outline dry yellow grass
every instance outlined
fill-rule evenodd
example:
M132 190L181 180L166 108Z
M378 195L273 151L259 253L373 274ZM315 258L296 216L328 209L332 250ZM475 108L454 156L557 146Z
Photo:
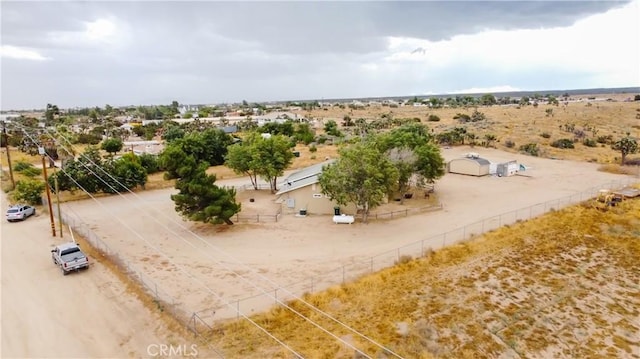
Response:
M474 240L456 245L362 278L358 281L305 296L306 300L402 356L408 358L426 358L493 357L518 354L525 357L556 356L582 357L629 356L640 352L638 309L640 305L638 294L640 278L637 261L640 256L640 199L631 199L604 212L595 209L587 203L551 213L537 219L502 228ZM304 356L312 358L353 358L355 351L281 307L251 318ZM245 320L220 325L211 341L230 357L293 357ZM372 357L384 355L384 351L295 300L290 305L341 338L345 338ZM405 326L407 330L399 331L397 326Z
M368 120L379 119L382 115L391 113L393 118L418 118L437 133L458 126L466 127L468 131L475 133L480 140L487 134L495 134L499 141L495 146L506 151L518 151L518 146L533 142L543 146L543 156L584 161L592 161L600 163L614 163L619 161L620 154L612 150L609 145L597 144L597 147L588 147L580 143L575 143L575 149L558 149L548 146L552 141L563 138L573 139L575 135L565 130L565 125L574 125L576 130L583 130L588 138L611 135L615 139L625 136L627 132L636 137L640 137L640 128L637 117L640 107L640 102L624 102L629 94L613 96L616 101L569 102L566 106L541 105L520 107L514 106L502 106L478 107L478 110L486 115L487 120L473 123L461 124L452 118L458 113L471 114L475 108L451 108L431 109L427 107L406 106L394 108L378 106L356 110L334 107L306 112L308 116L321 119L333 119L339 123L346 114L353 119L364 118ZM426 122L430 113L439 116L442 120L438 122ZM507 139L515 143L514 149L504 146ZM547 109L552 109L552 117L545 114ZM547 139L540 135L545 132L551 136ZM597 97L610 97L613 95L598 95ZM586 100L589 96L580 96Z

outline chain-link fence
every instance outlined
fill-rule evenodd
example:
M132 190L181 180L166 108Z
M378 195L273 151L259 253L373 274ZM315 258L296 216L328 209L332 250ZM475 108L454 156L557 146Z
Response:
M561 198L540 203L486 218L482 220L456 229L399 247L354 263L346 264L335 269L280 288L275 289L268 293L264 293L247 297L236 301L236 307L233 311L224 308L216 314L216 319L233 318L238 312L247 313L257 312L267 309L278 301L285 301L295 299L309 293L323 290L335 285L341 284L357 279L363 275L370 274L409 259L423 256L428 253L499 228L503 226L531 219L546 213L588 200L596 197L601 189L606 188L612 189L619 188L635 183L637 179L629 178L612 182Z
M565 197L533 205L486 218L480 221L437 235L396 248L366 259L343 265L332 270L283 287L278 287L259 294L236 300L233 305L226 305L195 311L190 310L177 302L153 280L112 249L77 216L73 216L69 213L62 213L63 222L70 225L72 229L83 236L94 248L107 257L121 270L137 282L154 300L160 309L168 311L197 335L214 327L214 321L240 317L240 313L254 313L266 310L278 302L292 300L309 293L320 291L336 285L355 280L364 275L372 273L409 259L423 256L430 252L496 229L502 226L530 219L551 211L560 209L595 197L602 188L620 188L638 181L630 178L611 182Z

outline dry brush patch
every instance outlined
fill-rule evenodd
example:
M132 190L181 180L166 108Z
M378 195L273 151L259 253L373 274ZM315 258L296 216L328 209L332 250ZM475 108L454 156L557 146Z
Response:
M640 200L628 200L606 212L599 211L586 204L548 214L540 218L499 229L479 238L432 253L426 257L402 263L349 284L334 287L324 292L306 295L304 299L393 351L408 358L449 357L547 356L552 357L630 357L640 355L640 272L637 261L640 256ZM306 357L353 358L354 351L283 307L251 318ZM228 356L259 357L267 356L288 358L293 356L245 321L219 324L217 337L213 340ZM311 310L301 302L293 301L289 305L369 355L384 356L384 350Z

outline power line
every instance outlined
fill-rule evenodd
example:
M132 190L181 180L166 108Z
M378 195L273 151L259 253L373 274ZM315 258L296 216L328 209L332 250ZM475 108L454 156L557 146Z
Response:
M185 275L197 283L201 285L217 298L219 300L255 326L288 350L298 358L303 358L303 356L298 353L281 340L277 338L264 328L236 308L230 303L223 299L220 295L190 273L180 266L174 263L169 256L162 251L156 246L146 239L138 232L125 223L117 216L107 210L106 212L110 214L114 217L126 228L136 236L162 255ZM104 209L106 207L81 185L68 173L63 168L62 170L74 183L79 188L89 195L89 197L97 203ZM35 143L38 143L29 135L23 128L23 132ZM47 157L51 158L48 154Z
M322 310L286 289L270 279L258 273L252 268L228 253L214 246L193 232L171 218L160 212L166 218L208 246L214 249L215 251L224 255L246 268L253 274L270 283L278 289L281 289L289 294L313 310L380 348L387 353L400 358L402 357L371 338L363 334ZM276 297L267 292L261 287L258 286L243 275L231 269L226 265L205 253L210 258L230 272L236 275L244 281L287 308L302 318L308 321L315 326L324 331L326 330ZM138 195L116 179L109 173L85 156L95 167L100 169L105 174L142 202L145 202ZM155 221L174 234L179 235L156 218L152 217ZM105 182L96 174L91 169L87 168L99 179L120 195L122 195L111 186ZM332 333L328 332L326 333L343 342L343 340ZM184 242L195 248L193 244L179 237ZM356 351L361 352L357 348L352 347ZM69 142L64 136L60 136L68 142ZM52 138L54 137L47 131ZM344 343L346 344L351 347L349 343ZM130 200L123 196L124 199Z

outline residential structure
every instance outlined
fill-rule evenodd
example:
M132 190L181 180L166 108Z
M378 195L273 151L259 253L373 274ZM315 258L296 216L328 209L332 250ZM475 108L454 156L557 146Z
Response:
M330 160L307 167L286 177L280 186L280 190L276 193L277 201L281 203L283 208L283 213L289 213L322 214L331 215L335 214L335 207L338 207L337 203L322 193L319 181L319 177L322 172L323 167L330 164L336 160ZM340 206L340 213L356 214L356 207L353 203L346 206Z

